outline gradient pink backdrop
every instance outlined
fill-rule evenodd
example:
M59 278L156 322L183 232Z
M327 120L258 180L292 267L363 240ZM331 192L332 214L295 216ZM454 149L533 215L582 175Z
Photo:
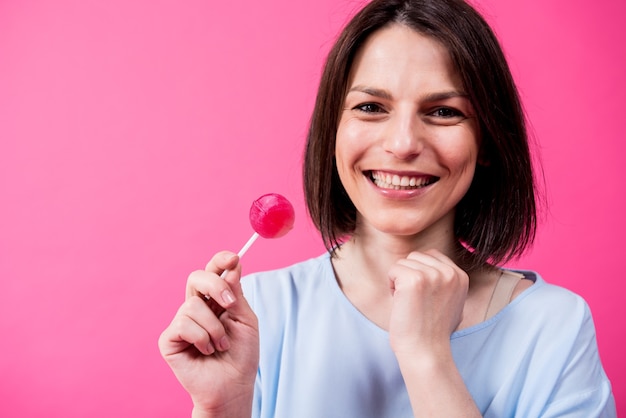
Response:
M282 240L259 240L244 259L246 272L277 267L320 253L323 246L305 214L300 183L301 152L322 61L338 30L361 2L350 0L240 2L119 0L97 1L70 0L34 1L0 0L0 337L0 417L186 417L191 403L158 354L156 340L182 300L186 277L222 248L238 250L252 232L246 216L251 201L264 192L277 191L289 197L297 207L297 227ZM588 2L580 0L484 0L478 3L503 41L540 146L550 205L533 252L516 264L539 270L547 279L584 295L594 312L602 360L613 383L619 411L626 413L626 364L623 353L625 309L623 271L625 222L624 181L626 174L624 125L626 8L621 0Z

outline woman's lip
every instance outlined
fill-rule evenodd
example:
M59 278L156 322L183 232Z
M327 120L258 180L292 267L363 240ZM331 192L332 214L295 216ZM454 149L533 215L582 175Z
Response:
M405 200L421 195L431 188L429 187L439 181L439 177L422 173L410 172L387 171L377 170L371 170L363 173L377 192L388 198ZM401 186L408 181L402 177L409 179L409 185ZM413 178L413 182L410 181Z
M370 170L363 173L367 178L379 188L387 190L410 190L422 188L434 183L440 179L435 176L427 174L415 172L406 172L379 170Z
M392 175L404 176L425 177L436 177L430 174L418 171L402 170L398 170L376 169L370 169L368 170L364 170L364 173L368 174L375 173L382 173Z
M397 200L409 200L422 195L429 191L433 183L423 187L410 189L389 189L378 187L375 183L370 183L376 192L388 199Z

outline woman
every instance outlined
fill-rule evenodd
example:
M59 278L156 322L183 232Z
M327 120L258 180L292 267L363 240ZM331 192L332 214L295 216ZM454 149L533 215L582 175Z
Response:
M330 417L493 417L616 416L611 390L598 356L593 325L586 303L573 293L547 284L533 271L512 272L496 266L522 253L533 240L536 222L533 174L522 112L515 87L497 40L481 17L461 0L375 0L363 9L342 32L326 63L310 128L305 158L304 179L308 209L330 251L326 255L277 271L250 275L241 282L238 256L225 251L214 256L205 270L189 275L186 301L160 339L161 352L194 402L193 416ZM224 281L218 276L229 269Z

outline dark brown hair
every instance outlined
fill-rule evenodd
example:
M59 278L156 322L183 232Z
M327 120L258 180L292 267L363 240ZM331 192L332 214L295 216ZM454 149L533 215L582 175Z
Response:
M340 244L342 238L354 231L356 220L356 210L340 182L334 157L336 133L353 60L358 50L373 32L392 23L403 24L439 42L447 49L477 114L481 136L481 158L487 163L478 165L470 189L456 207L455 236L472 253L465 268L473 268L488 262L501 263L521 254L533 241L536 228L535 182L523 111L513 79L498 41L489 26L476 10L462 0L374 0L365 7L347 24L330 52L322 75L308 135L304 159L304 183L306 199L311 218L321 234L327 248L331 251Z

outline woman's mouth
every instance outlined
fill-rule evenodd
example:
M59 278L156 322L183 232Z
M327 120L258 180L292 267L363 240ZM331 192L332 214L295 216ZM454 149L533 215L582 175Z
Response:
M378 187L383 189L402 190L413 190L422 188L434 183L440 179L436 176L424 175L413 176L409 175L401 175L380 171L369 171L368 176L373 183Z

